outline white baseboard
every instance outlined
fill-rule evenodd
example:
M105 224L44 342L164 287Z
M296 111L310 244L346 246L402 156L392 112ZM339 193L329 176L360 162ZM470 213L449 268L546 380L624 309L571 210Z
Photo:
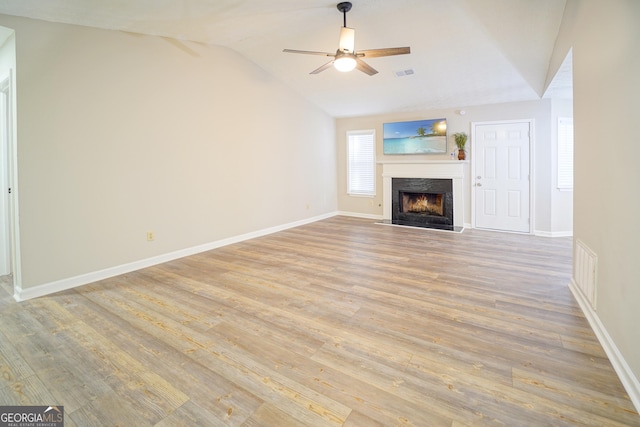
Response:
M366 214L353 212L339 211L337 215L353 217L376 220L383 220L383 215Z
M640 412L640 382L634 374L600 320L596 312L593 309L572 278L569 287L577 301L595 334L606 353L615 370L637 411Z
M148 267L232 244L248 240L310 223L336 216L337 212L327 214L264 229L204 244L121 265L44 284L24 289L16 289L14 295L15 301L22 301L51 294L109 278Z
M534 230L534 235L542 237L572 237L573 235L573 231L562 231L554 232L542 231L536 230L535 232Z

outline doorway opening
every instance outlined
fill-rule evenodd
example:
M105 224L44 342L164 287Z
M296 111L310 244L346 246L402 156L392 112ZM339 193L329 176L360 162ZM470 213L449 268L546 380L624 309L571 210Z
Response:
M9 291L13 291L14 299L21 293L21 285L20 264L17 189L17 150L15 132L16 114L15 105L15 77L14 72L16 63L15 46L15 31L4 27L0 27L0 284Z

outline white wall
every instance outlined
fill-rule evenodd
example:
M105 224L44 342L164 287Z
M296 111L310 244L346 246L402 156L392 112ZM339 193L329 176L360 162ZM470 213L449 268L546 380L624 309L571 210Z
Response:
M25 289L248 233L330 213L336 211L335 120L271 77L261 69L229 49L154 37L25 19L0 15L0 26L15 29L17 62L18 146L21 228L22 285ZM155 231L156 241L147 242L146 231Z
M346 195L346 132L350 130L375 129L377 142L377 161L397 160L399 156L383 156L382 145L382 125L386 122L441 118L447 118L449 141L449 153L456 148L451 136L457 132L466 132L470 137L467 147L469 161L473 158L472 123L505 120L534 120L534 165L535 192L534 233L546 235L571 235L571 211L564 210L552 203L552 192L553 173L552 168L553 144L556 140L552 133L552 100L546 100L478 106L439 110L428 110L409 113L399 113L375 116L338 119L336 123L336 138L338 145L338 210L364 216L382 217L382 184L381 167L378 167L377 194L373 199ZM469 165L466 165L464 223L471 224L471 187ZM408 156L403 154L402 159L449 159L450 155ZM465 115L459 115L460 108L466 111ZM569 219L559 220L564 217Z
M573 49L574 124L575 140L574 237L586 244L598 257L597 280L597 306L594 312L597 326L610 351L615 347L625 362L616 366L625 369L624 363L628 364L629 374L623 381L635 400L636 406L640 408L640 302L640 198L637 187L640 183L640 138L638 134L638 119L640 115L640 57L637 46L640 35L640 2L633 0L619 0L604 2L568 0L551 67L556 69L569 48ZM613 357L614 365L620 361Z

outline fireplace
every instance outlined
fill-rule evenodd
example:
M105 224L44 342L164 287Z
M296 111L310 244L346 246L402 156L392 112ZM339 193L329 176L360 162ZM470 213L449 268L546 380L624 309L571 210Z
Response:
M464 188L465 174L468 174L469 161L435 160L426 159L420 160L401 160L381 160L383 181L383 216L381 224L413 226L459 232L464 230L465 195ZM401 197L407 201L401 201L400 190L406 194Z
M453 184L451 179L413 178L393 178L391 183L392 191L392 215L391 220L393 224L433 228L449 229L453 230L454 221L453 208Z

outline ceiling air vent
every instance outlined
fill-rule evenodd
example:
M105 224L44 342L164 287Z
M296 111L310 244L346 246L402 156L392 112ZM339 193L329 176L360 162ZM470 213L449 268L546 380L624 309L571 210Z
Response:
M406 69L404 70L400 70L394 71L396 77L400 77L409 76L415 74L415 71L412 69Z

